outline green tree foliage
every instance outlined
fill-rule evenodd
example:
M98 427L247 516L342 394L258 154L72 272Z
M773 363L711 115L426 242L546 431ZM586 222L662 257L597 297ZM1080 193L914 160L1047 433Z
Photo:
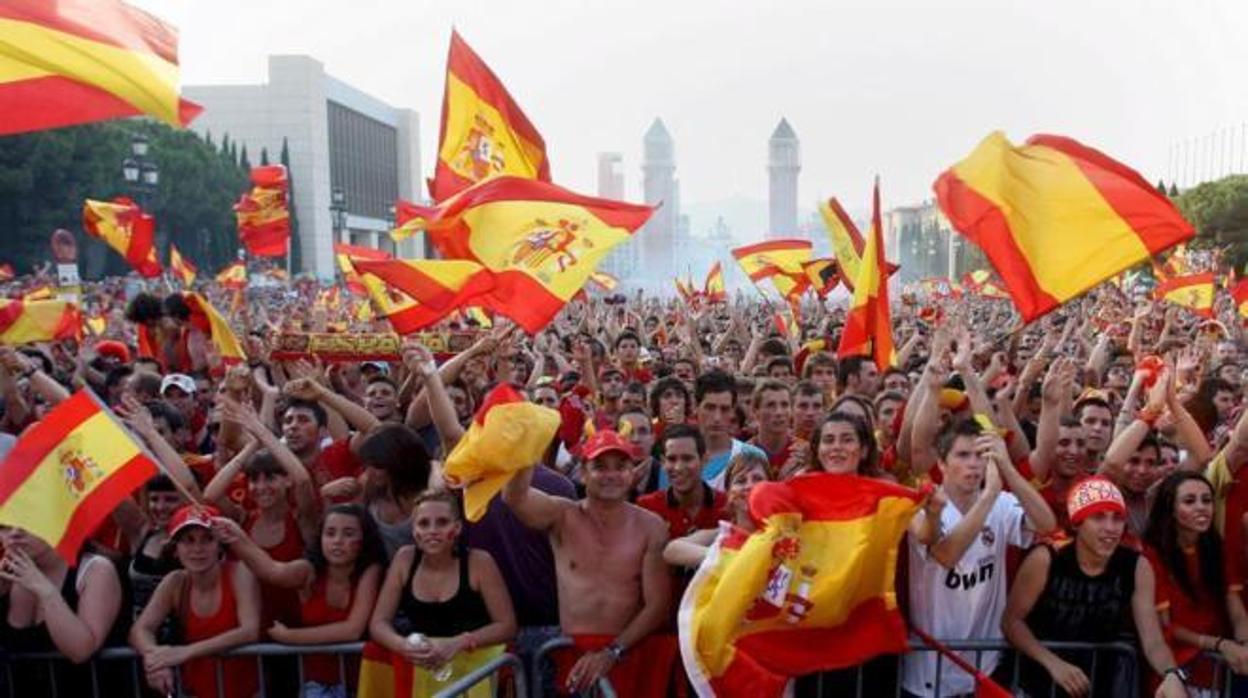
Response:
M1181 212L1198 229L1197 243L1209 246L1224 246L1229 248L1228 262L1241 269L1248 260L1248 175L1232 175L1216 181L1203 183L1177 196L1176 202Z
M299 235L299 228L293 188L293 175L291 170L288 140L284 136L278 162L286 167L289 185L288 196L288 203L290 214L290 248L291 260L290 267L293 273L298 273L303 270L302 261L302 253Z
M119 272L125 268L118 255L84 233L81 225L83 201L87 198L108 200L120 195L135 196L121 176L121 163L129 154L132 134L141 133L149 137L149 157L160 168L159 186L154 193L138 198L155 217L162 263L167 262L167 250L170 240L206 274L225 264L237 248L237 233L231 205L248 184L246 174L236 166L231 166L205 141L189 130L176 130L155 122L133 119L38 132L0 138L0 228L6 236L0 261L12 262L20 273L28 272L50 258L49 234L58 227L77 233L81 261L109 259L108 270ZM81 264L84 274L100 270L100 265Z
M266 166L270 165L269 155L268 154L267 147L262 147L260 161L260 166Z
M252 166L248 154L246 146L244 143L241 151L240 158L240 167L245 171L250 172Z

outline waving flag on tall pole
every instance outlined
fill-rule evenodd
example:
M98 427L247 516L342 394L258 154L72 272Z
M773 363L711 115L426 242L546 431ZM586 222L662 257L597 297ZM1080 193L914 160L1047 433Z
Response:
M797 239L778 239L732 249L732 254L745 273L758 286L763 281L769 279L780 294L787 299L798 297L811 285L802 265L811 260L813 246L810 241Z
M203 109L180 98L177 30L153 16L117 0L59 0L50 3L33 0L8 0L0 3L0 136L146 114L174 126L186 126Z
M182 256L176 246L170 245L170 268L178 277L182 282L185 288L189 289L192 285L196 277L197 271L196 267L188 260Z
M985 138L969 156L939 176L934 185L938 203L954 228L983 249L1007 288L1024 321L1029 322L1129 268L1196 235L1194 228L1184 219L1172 202L1132 169L1068 137L1036 134L1021 146L1015 146L999 131Z
M547 182L551 179L544 141L497 77L458 34L453 31L449 50L437 161L434 177L428 182L433 201L440 203L477 182L493 177L504 175Z
M651 207L583 196L546 182L502 175L482 182L441 203L423 226L444 260L351 260L358 271L374 274L423 305L450 311L461 305L479 305L512 319L530 334L542 329L585 284L600 263L617 244L626 243L654 211Z
M236 215L240 241L251 255L263 257L279 257L287 255L291 230L288 199L289 187L288 175L285 165L278 164L253 167L250 174L252 189L243 195L234 207Z
M858 228L835 197L819 203L819 209L826 228L834 257L841 272L840 279L849 291L853 291L853 281L857 276L865 246L865 240ZM890 276L900 268L891 262L887 267Z
M824 257L814 259L808 262L803 263L803 269L812 287L820 298L824 298L841 282L842 278L837 261L833 258Z
M704 282L703 295L709 303L713 303L726 301L727 297L721 262L716 261L709 271Z
M791 677L856 665L882 654L906 650L906 628L897 606L894 583L898 544L919 504L921 493L889 482L852 475L822 473L756 485L749 502L751 517L760 524L758 531L749 535L726 524L683 596L678 616L680 650L687 673L699 696L779 698Z
M887 275L880 208L879 182L877 177L873 193L873 211L871 228L854 288L854 295L842 330L838 352L838 358L856 355L871 356L881 372L894 364L896 358L891 333L891 320L887 284Z
M86 199L83 209L83 227L88 234L104 242L124 257L129 264L144 278L158 278L163 272L155 249L155 222L151 215L143 211L135 202L125 197L119 197L110 202Z

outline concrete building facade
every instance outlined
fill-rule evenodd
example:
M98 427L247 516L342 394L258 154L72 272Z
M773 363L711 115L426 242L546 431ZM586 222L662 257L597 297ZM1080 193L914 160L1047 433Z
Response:
M772 239L792 237L798 233L797 206L798 196L798 177L800 170L800 144L794 131L786 119L782 118L774 130L768 142L769 208L769 226L765 237Z
M211 132L217 140L226 134L250 152L257 163L262 148L267 149L271 162L277 163L284 139L289 147L294 212L298 219L303 268L323 278L332 278L336 270L331 245L337 241L383 249L408 257L421 256L424 235L413 236L395 249L387 234L392 224L391 207L396 197L418 202L423 200L418 114L412 110L393 106L327 74L321 62L306 55L269 56L267 82L259 85L204 85L183 87L184 96L206 108L192 126L199 133ZM334 188L343 191L346 212L344 228L338 229L331 207Z
M670 134L660 118L656 118L643 137L643 201L658 208L643 228L636 233L640 238L639 254L644 276L654 283L671 278L677 267L674 258L677 228L679 221L679 198L675 173L675 161L674 144Z

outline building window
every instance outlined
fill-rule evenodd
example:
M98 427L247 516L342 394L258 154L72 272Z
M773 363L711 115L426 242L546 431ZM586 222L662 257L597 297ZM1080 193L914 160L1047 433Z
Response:
M390 207L398 196L398 163L397 130L393 127L333 101L328 101L328 127L331 187L341 188L345 194L347 210L350 214L388 220Z

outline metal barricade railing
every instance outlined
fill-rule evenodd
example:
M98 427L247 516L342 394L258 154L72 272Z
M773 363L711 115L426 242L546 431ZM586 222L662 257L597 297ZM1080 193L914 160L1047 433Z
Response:
M542 679L544 672L544 662L549 660L548 654L555 650L572 647L574 644L573 639L567 636L553 639L543 644L536 652L533 657L532 695L536 698L542 696ZM602 698L616 698L616 693L608 678L604 677L597 682L597 689Z
M528 698L528 685L523 664L515 654L505 653L486 663L465 675L434 695L434 698L450 698L466 694L470 689L483 681L495 676L505 667L510 666L515 673L516 698Z

